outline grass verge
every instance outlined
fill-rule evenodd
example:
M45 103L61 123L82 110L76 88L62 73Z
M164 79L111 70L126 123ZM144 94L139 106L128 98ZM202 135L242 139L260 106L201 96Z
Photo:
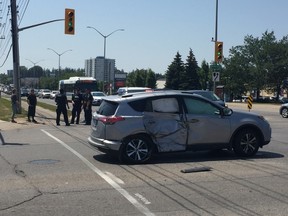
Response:
M11 119L12 109L11 105L11 101L2 97L0 99L0 120L6 121L10 121ZM27 111L25 111L22 107L21 114L16 114L16 117L23 118L21 117L26 117L27 115Z

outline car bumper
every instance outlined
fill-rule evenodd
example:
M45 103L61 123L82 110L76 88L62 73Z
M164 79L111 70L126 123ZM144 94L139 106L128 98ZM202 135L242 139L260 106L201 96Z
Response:
M110 150L115 151L119 151L120 147L122 143L119 141L113 141L101 139L96 139L96 140L91 138L90 136L88 139L88 143L93 147L97 148L102 151L108 151Z

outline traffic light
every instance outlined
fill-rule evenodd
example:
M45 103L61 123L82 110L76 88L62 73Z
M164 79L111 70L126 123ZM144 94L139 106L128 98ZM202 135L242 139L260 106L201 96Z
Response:
M75 10L73 9L65 9L65 34L75 35L74 34L75 30Z
M223 58L223 42L220 42L216 41L215 44L215 62L219 63L222 62Z

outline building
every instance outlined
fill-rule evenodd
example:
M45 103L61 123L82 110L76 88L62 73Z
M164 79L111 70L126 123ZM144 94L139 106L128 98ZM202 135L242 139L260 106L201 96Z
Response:
M104 65L104 57L100 56L102 57L98 57L85 60L85 76L89 77L93 77L96 78L97 81L110 83L110 84L114 85L115 67L115 59L107 59L106 57L105 61L106 65Z

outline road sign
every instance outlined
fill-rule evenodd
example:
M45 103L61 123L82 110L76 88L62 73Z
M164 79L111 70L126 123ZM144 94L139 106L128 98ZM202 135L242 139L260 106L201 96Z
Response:
M247 99L247 105L249 110L252 109L253 97L250 95Z
M222 69L220 68L222 68L220 64L213 64L209 66L212 67L210 68L217 71L218 69L218 71Z
M213 82L219 82L220 80L220 72L212 72L212 78Z

